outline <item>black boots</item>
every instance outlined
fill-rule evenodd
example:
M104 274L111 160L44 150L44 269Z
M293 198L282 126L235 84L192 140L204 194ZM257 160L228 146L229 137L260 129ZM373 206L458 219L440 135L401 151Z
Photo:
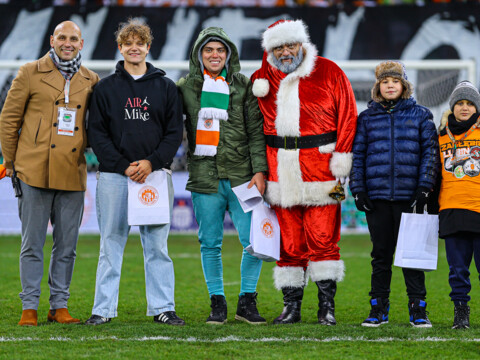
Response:
M454 312L454 320L453 324L452 329L469 329L470 325L469 322L470 308L467 304L463 303L459 303L461 304L455 305Z
M273 324L291 324L296 323L301 321L301 305L303 297L303 287L289 287L285 288L281 288L284 295L284 308L282 314L274 320Z
M209 317L207 318L206 323L211 324L216 324L218 325L227 323L227 305L225 297L222 295L212 295L211 298L211 305L210 305L212 309Z
M237 307L237 311L235 317L236 320L247 322L247 323L256 325L261 324L266 324L266 320L259 315L256 304L257 293L245 293L244 295L240 296Z
M331 326L336 325L335 312L335 304L334 299L336 292L337 286L335 280L323 280L321 281L316 281L318 289L319 309L317 314L318 316L318 323Z

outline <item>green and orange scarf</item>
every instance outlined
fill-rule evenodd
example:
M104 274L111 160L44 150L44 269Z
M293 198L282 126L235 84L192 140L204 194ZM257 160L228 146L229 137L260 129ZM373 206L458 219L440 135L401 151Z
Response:
M202 89L200 104L201 108L198 115L196 138L196 146L194 155L203 156L215 156L217 152L217 148L220 136L220 120L228 121L228 115L227 111L229 103L229 86L226 80L227 70L224 68L218 77L213 78L207 70L204 70L204 81Z

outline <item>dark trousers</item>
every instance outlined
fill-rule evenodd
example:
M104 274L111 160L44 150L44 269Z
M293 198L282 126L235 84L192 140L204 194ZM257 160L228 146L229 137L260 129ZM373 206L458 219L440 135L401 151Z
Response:
M445 243L447 260L449 265L449 282L451 289L450 295L451 299L456 305L461 302L466 303L471 299L469 295L471 288L469 267L473 256L478 273L480 273L480 234L468 232L460 232L445 237Z
M408 213L412 212L408 201L397 201L373 200L375 210L366 214L367 221L373 247L371 254L372 260L371 290L369 294L372 298L389 298L392 271L392 266L401 218L402 211ZM425 276L423 271L402 268L409 301L416 299L424 300L426 296L425 281Z

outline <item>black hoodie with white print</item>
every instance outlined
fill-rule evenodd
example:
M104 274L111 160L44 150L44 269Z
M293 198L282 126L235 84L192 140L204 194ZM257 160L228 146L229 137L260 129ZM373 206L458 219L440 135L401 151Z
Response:
M88 140L100 163L99 170L103 172L111 172L123 174L132 162L144 159L151 161L153 171L169 167L181 143L183 134L182 102L174 82L167 78L164 71L156 68L151 64L147 62L147 72L140 78L136 80L124 69L123 61L118 61L115 73L101 80L94 89L89 109Z

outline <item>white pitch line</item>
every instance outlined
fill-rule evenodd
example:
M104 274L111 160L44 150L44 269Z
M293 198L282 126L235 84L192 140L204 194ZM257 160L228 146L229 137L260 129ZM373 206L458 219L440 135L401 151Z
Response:
M469 339L443 338L435 337L413 338L397 338L391 337L372 339L361 337L336 337L318 338L302 337L296 338L292 337L282 338L266 338L252 339L233 336L211 339L205 339L193 337L180 338L161 336L129 338L120 338L115 336L103 337L81 337L77 338L59 337L42 338L28 337L21 338L9 337L0 337L0 343L4 342L42 342L46 341L57 342L72 342L101 341L110 340L130 342L165 341L174 341L190 343L215 343L236 342L259 343L273 343L296 342L317 342L321 343L334 342L414 342L452 342L456 341L465 342L480 342L479 338Z

